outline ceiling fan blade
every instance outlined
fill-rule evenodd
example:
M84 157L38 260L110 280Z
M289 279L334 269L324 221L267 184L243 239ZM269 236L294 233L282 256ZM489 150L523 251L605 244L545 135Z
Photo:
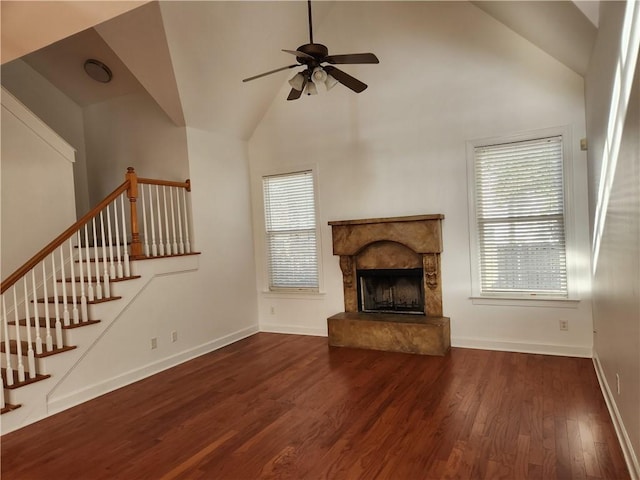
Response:
M323 61L332 64L378 64L379 62L378 58L372 53L358 53L356 54L331 55L324 58Z
M282 51L296 56L297 57L314 58L313 56L301 51L295 50L290 50L282 49Z
M280 71L300 66L299 64L293 64L295 65L291 65L272 70L264 73L247 78L242 80L243 82L247 82L252 80L266 76Z
M294 88L292 88L287 98L287 100L295 100L299 98L302 94L306 85L308 80L307 81L306 76L301 89L302 90L297 90Z
M334 67L330 66L323 67L326 72L337 80L344 85L352 90L357 93L364 91L367 87L367 85L346 73Z

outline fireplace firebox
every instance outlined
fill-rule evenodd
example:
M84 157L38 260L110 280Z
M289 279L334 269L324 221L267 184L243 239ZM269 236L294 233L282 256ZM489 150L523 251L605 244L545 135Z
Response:
M358 284L358 297L359 311L364 312L398 313L415 314L424 314L423 269L387 269L357 270Z

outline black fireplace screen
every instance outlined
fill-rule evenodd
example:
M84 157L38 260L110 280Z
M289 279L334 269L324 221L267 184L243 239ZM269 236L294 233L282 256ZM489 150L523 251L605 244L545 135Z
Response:
M424 314L424 296L423 269L398 269L358 270L358 296L359 310L363 312L384 312L403 313Z

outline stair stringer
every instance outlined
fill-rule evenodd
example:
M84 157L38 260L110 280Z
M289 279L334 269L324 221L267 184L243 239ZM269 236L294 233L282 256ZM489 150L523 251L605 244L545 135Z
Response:
M132 275L140 275L140 278L112 284L112 295L123 297L118 300L90 305L90 318L101 319L100 323L76 329L65 330L66 345L76 345L75 349L60 354L38 359L39 372L49 374L50 378L11 391L11 403L22 404L20 408L2 416L0 428L3 435L45 418L56 413L143 378L155 371L122 383L111 384L106 391L77 393L72 395L56 396L56 392L68 377L100 342L138 297L158 277L191 272L199 269L199 255L188 255L184 256L162 257L148 260L132 262ZM159 371L182 362L177 361L156 370Z

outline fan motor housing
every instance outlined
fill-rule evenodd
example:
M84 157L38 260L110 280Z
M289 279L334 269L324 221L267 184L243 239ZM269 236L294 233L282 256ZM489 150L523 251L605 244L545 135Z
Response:
M300 46L297 50L312 56L318 61L320 61L328 55L328 49L325 45L321 44L312 43ZM299 62L303 64L307 64L310 59L303 57L296 57Z

